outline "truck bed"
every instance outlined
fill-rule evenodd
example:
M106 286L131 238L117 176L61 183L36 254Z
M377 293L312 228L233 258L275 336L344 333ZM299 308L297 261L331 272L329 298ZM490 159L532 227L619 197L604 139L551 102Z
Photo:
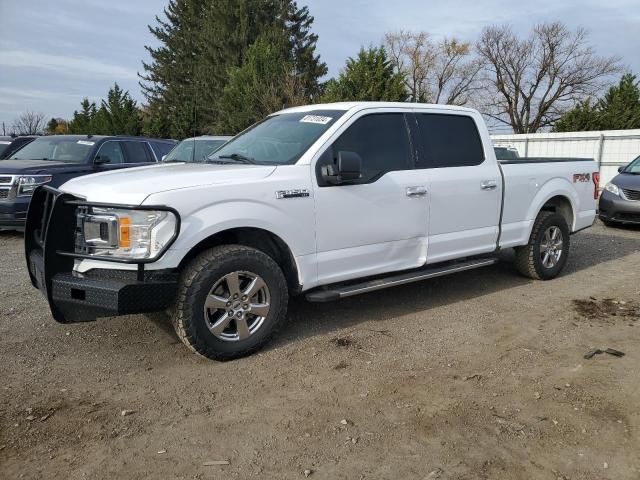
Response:
M567 198L567 192L571 193L569 206L566 200L559 201L558 208L562 209L571 220L568 224L572 233L592 225L595 214L594 192L598 178L592 175L599 170L596 163L593 159L577 158L556 158L528 157L515 160L501 161L499 163L504 179L504 201L500 242L500 246L505 248L525 244L534 221L541 207L550 199L557 195Z

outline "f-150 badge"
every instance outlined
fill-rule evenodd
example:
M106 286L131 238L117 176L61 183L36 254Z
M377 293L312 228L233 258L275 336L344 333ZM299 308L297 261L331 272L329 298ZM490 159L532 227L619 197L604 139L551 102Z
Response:
M305 189L293 189L289 190L282 190L276 191L276 198L279 199L297 198L308 197L310 196L309 190Z

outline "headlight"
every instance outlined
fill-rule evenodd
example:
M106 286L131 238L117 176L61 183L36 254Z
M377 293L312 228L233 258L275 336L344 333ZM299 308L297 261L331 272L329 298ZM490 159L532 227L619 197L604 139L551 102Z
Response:
M47 183L51 181L52 177L51 175L29 175L27 176L21 176L17 178L18 185L17 192L17 196L22 197L28 196L32 196L35 189L39 186Z
M171 243L177 234L178 221L176 215L170 211L158 210L143 210L94 207L80 207L77 212L78 226L76 244L76 253L102 257L111 257L115 259L132 260L154 260Z
M610 182L606 184L605 189L606 190L614 194L619 196L620 195L620 191L619 187L614 184Z

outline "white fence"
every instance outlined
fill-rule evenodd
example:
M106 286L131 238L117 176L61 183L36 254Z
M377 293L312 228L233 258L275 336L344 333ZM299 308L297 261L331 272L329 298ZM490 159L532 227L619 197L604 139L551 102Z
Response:
M520 156L541 157L570 157L591 158L596 160L600 166L600 184L601 188L617 174L618 167L625 165L640 155L640 129L634 130L618 130L583 132L526 134L514 135L492 135L493 145L513 147L518 150Z

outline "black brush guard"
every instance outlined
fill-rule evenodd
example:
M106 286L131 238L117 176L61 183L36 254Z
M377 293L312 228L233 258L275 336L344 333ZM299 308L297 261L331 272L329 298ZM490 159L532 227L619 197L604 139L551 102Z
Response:
M50 187L42 186L35 191L28 210L25 229L25 252L31 283L44 294L47 299L54 319L61 323L70 323L92 321L97 318L165 310L172 302L177 291L177 273L173 271L145 271L144 266L149 260L130 261L93 257L89 258L137 264L137 270L120 270L98 269L82 274L73 271L75 258L88 258L86 254L76 253L76 210L79 206L124 207L119 205L92 204ZM168 209L165 207L145 207L135 206L134 209Z

